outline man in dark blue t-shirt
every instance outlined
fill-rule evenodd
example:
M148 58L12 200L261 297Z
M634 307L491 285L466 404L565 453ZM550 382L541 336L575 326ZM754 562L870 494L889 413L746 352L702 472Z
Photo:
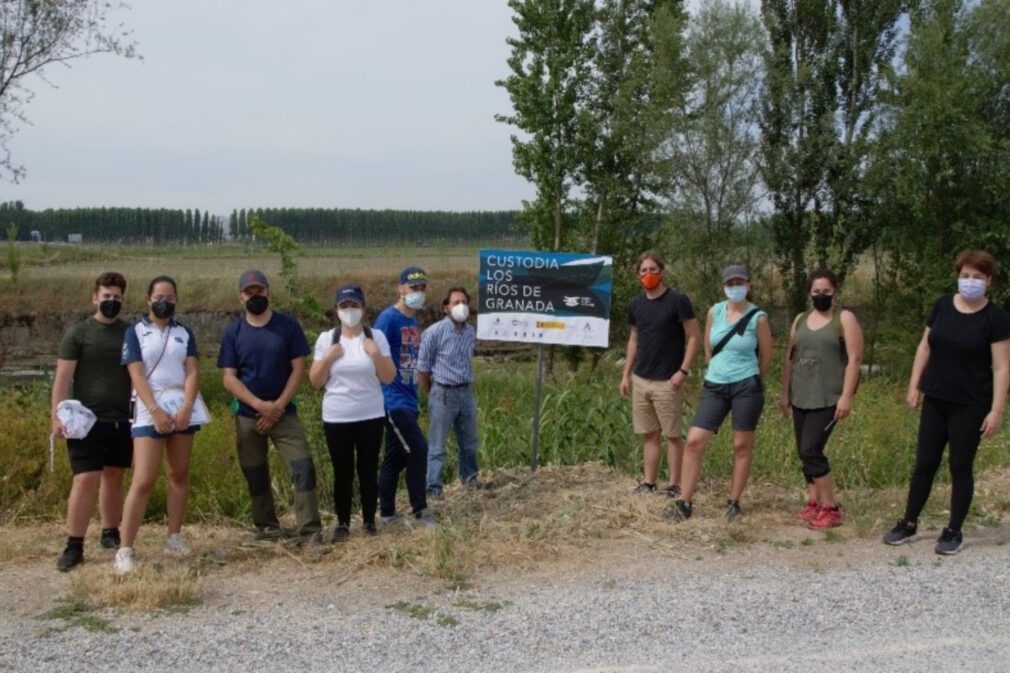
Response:
M236 416L236 434L239 462L251 493L253 522L262 535L269 537L280 536L280 526L274 506L267 456L269 437L288 463L294 486L294 505L299 535L304 541L317 540L322 529L316 494L316 473L303 428L292 401L305 376L304 358L310 351L304 332L295 319L269 309L269 285L263 273L257 270L248 270L239 279L239 298L245 308L245 314L228 326L223 337L217 366L222 369L224 386L238 401Z
M392 383L382 385L386 412L386 450L379 477L380 518L385 523L395 522L399 518L396 512L395 496L400 474L405 468L407 489L413 515L418 522L427 528L433 528L437 523L427 508L426 489L428 443L418 423L417 362L420 337L418 323L414 315L425 305L426 273L418 267L408 267L401 272L398 285L399 299L395 304L385 309L375 321L373 328L382 331L387 339L397 371Z

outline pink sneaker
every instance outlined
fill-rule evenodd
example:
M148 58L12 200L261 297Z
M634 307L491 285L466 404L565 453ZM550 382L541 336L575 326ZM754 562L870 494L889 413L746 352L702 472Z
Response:
M809 500L803 509L799 512L798 517L802 522L808 523L816 517L819 511L819 506L815 501Z
M807 523L807 527L816 530L824 530L842 525L842 515L839 506L822 506L815 517Z

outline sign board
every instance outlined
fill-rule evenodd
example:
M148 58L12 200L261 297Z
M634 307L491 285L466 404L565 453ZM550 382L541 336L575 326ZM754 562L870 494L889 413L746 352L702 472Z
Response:
M611 256L533 251L480 250L477 332L478 339L532 343L608 347L613 265Z

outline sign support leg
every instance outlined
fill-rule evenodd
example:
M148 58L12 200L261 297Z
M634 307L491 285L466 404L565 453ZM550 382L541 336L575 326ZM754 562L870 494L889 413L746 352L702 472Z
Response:
M539 433L541 410L541 399L543 372L543 356L544 348L543 344L538 344L537 353L537 372L535 388L534 409L531 443L531 469L534 473L538 468L539 461L538 456Z

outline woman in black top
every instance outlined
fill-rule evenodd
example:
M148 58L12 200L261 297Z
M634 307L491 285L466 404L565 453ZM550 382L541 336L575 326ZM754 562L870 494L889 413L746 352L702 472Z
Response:
M958 292L952 296L944 296L935 303L916 353L909 384L907 403L913 409L919 406L919 393L923 395L915 466L911 478L905 515L883 539L888 544L897 545L915 540L917 536L917 519L928 498L946 444L950 446L948 459L951 475L951 501L949 522L940 535L935 549L938 554L956 554L963 546L961 529L973 496L973 463L980 440L994 435L1000 429L1010 376L1010 319L1005 311L988 300L985 295L996 272L996 261L985 251L966 251L954 262L958 275Z

